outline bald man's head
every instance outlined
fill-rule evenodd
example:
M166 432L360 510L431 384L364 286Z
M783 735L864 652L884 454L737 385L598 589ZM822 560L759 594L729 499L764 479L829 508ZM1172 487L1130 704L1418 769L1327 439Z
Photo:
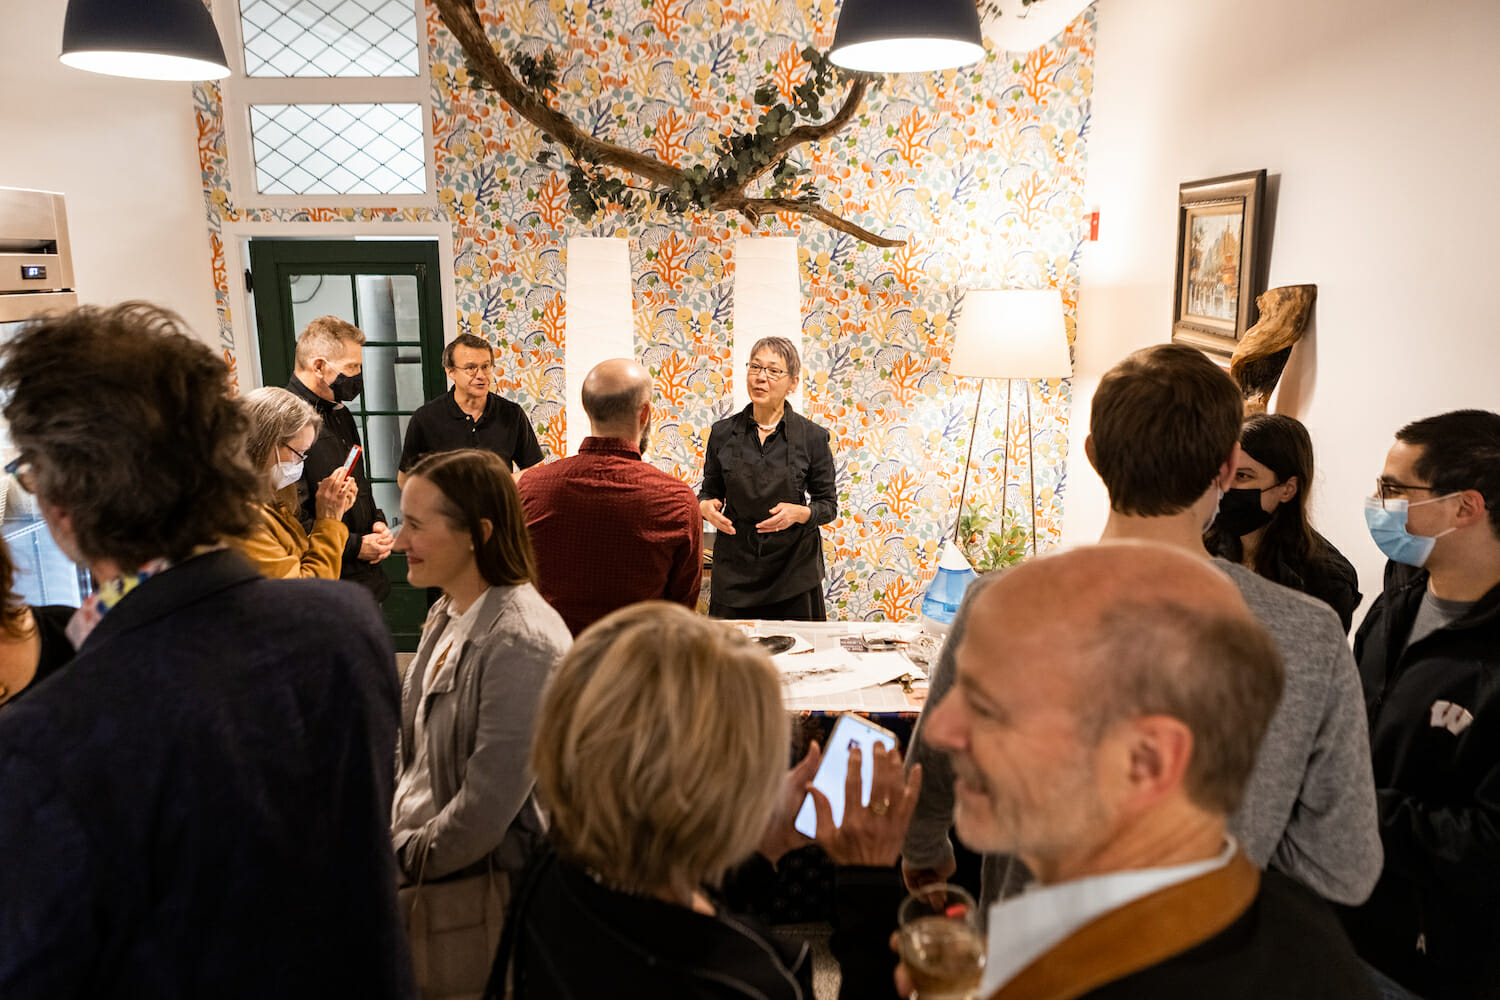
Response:
M634 442L639 438L643 439L650 418L642 416L643 406L648 410L653 390L651 376L647 369L634 360L619 358L604 361L595 366L585 378L581 392L582 405L591 422L592 435L599 437L614 437Z
M1069 697L1083 743L1095 742L1117 723L1151 715L1178 719L1192 734L1193 746L1182 787L1199 808L1228 815L1238 806L1262 737L1282 693L1282 666L1273 642L1248 609L1232 581L1209 562L1167 547L1137 543L1118 543L1077 549L1022 564L981 592L972 609L963 645L971 645L969 663L979 670L1013 668L1017 655L1058 674L1060 697Z

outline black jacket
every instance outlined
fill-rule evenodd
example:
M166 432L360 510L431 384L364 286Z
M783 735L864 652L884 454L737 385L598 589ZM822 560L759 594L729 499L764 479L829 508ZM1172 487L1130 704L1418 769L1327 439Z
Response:
M1345 924L1364 958L1423 997L1500 997L1500 584L1488 591L1464 617L1405 647L1429 580L1425 570L1389 562L1382 594L1374 603L1357 633L1355 648L1366 695L1385 864L1380 881L1365 905L1345 912Z
M743 608L776 603L825 585L820 526L836 519L838 498L835 469L828 430L794 412L790 404L785 404L782 425L761 444L755 426L751 404L740 412L713 423L705 452L703 480L698 498L723 500L722 514L735 524L735 534L719 533L714 544L711 584L714 601L728 608ZM810 519L777 532L760 534L755 525L766 519L771 508L782 501L810 507Z
M304 528L310 531L315 518L315 495L320 482L344 463L351 447L362 444L354 417L346 406L322 399L305 386L294 374L289 380L287 389L313 406L321 418L322 426L312 446L308 450L298 494L304 499L300 518ZM371 533L376 522L386 522L386 515L375 502L368 476L368 455L362 454L352 470L358 485L357 498L342 519L350 531L343 553L340 578L357 582L367 587L378 601L384 601L391 591L391 584L385 573L383 565L364 562L358 558L363 535Z
M486 998L498 999L508 966L513 974L514 1000L584 1000L601 997L661 997L676 1000L813 1000L810 946L772 935L756 919L733 915L722 902L713 918L654 898L628 894L604 887L579 868L548 852L540 856L516 889ZM830 944L843 969L841 999L895 998L892 976L896 959L887 945L903 893L894 869L841 868L836 871L835 895L840 923Z
M359 589L321 580L266 580L237 552L219 549L185 561L142 582L102 618L71 662L0 713L0 943L0 995L9 1000L59 1000L73 997L236 998L397 1000L415 995L396 899L396 867L389 836L399 692L389 634L371 600Z
M1298 566L1280 559L1269 572L1255 571L1273 581L1326 602L1337 613L1346 633L1351 629L1353 613L1362 599L1356 571L1343 554L1324 537L1314 532L1316 545L1309 559ZM1241 563L1243 559L1243 545L1240 537L1210 530L1205 536L1205 543L1212 553L1234 563Z
M1256 899L1233 923L1203 943L1152 966L1080 994L1081 1000L1338 1000L1374 1000L1377 995L1366 970L1355 957L1326 903L1300 884L1276 871L1264 872Z

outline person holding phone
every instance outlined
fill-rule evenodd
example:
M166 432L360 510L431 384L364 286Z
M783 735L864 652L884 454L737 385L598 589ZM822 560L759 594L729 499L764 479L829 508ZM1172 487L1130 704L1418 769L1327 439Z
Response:
M516 887L512 914L485 995L523 999L620 995L624 983L632 996L788 1000L812 996L810 948L771 936L763 925L739 912L716 888L747 863L768 866L788 850L808 843L791 825L820 761L816 746L789 774L784 768L790 728L777 671L762 649L737 631L668 602L655 600L617 610L580 634L543 695L532 752L538 798L551 819L547 848ZM854 750L844 774L845 814L837 827L827 797L814 792L818 841L836 864L835 893L839 922L832 946L843 969L841 997L893 997L895 958L888 945L902 893L893 865L920 786L920 766L905 776L898 751L872 750L866 796L861 751Z
M348 531L341 518L356 500L357 481L337 468L318 483L313 499L316 516L310 531L304 529L299 519L297 489L303 475L305 459L322 422L311 406L283 388L261 387L244 396L243 407L251 425L246 447L250 463L262 472L262 494L258 518L248 535L231 540L268 578L339 578Z
M402 899L422 996L473 995L482 990L498 937L511 875L521 868L544 826L532 800L533 781L527 762L536 708L549 673L572 641L565 622L537 593L535 564L516 487L504 461L492 453L469 449L431 455L413 467L401 494L402 525L394 546L407 557L409 583L443 593L429 613L416 654L404 677L391 836L403 880ZM440 912L455 909L476 915L473 923L442 922Z
M753 346L746 376L750 402L742 411L715 423L710 430L699 497L701 514L718 532L714 545L709 614L719 618L825 621L823 545L818 528L837 517L837 496L834 465L828 430L794 412L786 399L800 376L801 362L795 346L785 338L767 336Z

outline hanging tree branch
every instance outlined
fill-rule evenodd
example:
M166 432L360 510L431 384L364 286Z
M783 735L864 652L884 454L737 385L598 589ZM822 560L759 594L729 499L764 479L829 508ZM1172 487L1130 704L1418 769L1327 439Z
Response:
M472 0L433 0L445 25L461 45L471 69L517 113L566 150L572 162L565 165L569 175L570 204L575 215L588 222L603 201L616 201L626 207L651 202L679 215L695 209L716 212L736 212L755 225L766 213L789 212L807 215L873 246L892 247L905 244L866 230L822 206L810 181L793 188L797 178L808 172L789 158L796 146L827 139L844 129L854 118L869 88L869 77L856 74L839 110L824 123L793 125L796 114L817 115L820 96L833 84L835 71L824 55L808 48L802 55L812 64L813 74L796 89L792 108L776 102L776 88L765 83L755 91L755 100L768 108L752 133L723 136L713 163L683 168L587 133L547 100L556 87L556 67L549 52L539 60L520 55L513 56L520 78L494 48L484 30ZM600 168L614 168L648 180L654 188L638 195L619 179L605 176ZM750 197L746 188L770 172L771 183L762 197ZM551 157L546 150L537 157L544 164Z

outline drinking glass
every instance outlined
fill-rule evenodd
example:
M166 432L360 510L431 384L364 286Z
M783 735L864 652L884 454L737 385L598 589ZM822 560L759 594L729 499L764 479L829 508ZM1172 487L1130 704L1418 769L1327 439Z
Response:
M963 887L946 883L934 883L919 888L903 902L898 913L900 958L914 985L918 1000L971 1000L977 995L985 962L985 941L979 928L976 902Z

